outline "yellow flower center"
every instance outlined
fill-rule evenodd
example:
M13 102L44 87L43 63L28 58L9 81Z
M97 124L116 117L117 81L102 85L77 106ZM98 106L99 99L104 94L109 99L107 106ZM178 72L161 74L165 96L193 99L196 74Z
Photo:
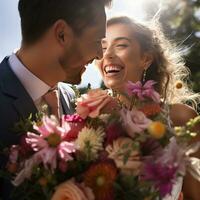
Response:
M103 186L105 182L105 178L103 176L99 176L96 181L97 186Z
M43 124L43 122L41 121L37 121L36 124L38 127L42 126Z
M176 87L177 89L181 89L183 87L183 83L179 81L179 82L176 83Z
M165 135L166 129L165 125L161 122L160 121L157 121L153 122L149 125L148 130L151 135L152 136L157 139L159 139L163 137Z
M61 140L61 139L60 135L56 134L57 133L53 133L51 134L47 137L47 141L50 146L52 147L56 147L60 144Z

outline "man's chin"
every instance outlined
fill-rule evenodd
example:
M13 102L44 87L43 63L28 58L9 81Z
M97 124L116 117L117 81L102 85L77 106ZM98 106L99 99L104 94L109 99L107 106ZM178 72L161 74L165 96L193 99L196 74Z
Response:
M80 72L75 75L70 77L71 76L67 77L66 75L66 80L64 82L66 83L73 84L77 85L81 83L82 79L82 76L85 70L85 68L81 68L83 69L80 71L78 71Z
M71 84L75 85L79 85L80 84L82 80L77 81L71 82Z
M81 77L78 79L66 80L63 82L70 84L76 85L80 84L82 80Z

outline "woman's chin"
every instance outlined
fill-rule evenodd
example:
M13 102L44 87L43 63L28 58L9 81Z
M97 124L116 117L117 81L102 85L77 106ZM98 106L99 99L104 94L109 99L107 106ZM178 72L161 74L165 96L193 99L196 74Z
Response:
M123 81L115 80L104 80L104 83L107 88L112 89L117 91L122 89L124 85L124 82Z

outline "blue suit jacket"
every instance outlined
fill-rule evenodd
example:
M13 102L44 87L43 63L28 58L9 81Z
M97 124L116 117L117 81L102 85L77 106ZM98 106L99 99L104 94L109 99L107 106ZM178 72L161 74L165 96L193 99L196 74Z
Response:
M35 106L33 101L21 83L11 69L8 60L7 56L0 65L0 168L3 168L5 164L7 159L3 155L1 146L9 146L13 144L17 144L19 139L19 138L15 132L12 129L15 123L19 122L20 119L27 119L32 112L34 119L34 115L38 112ZM60 99L64 114L70 114L74 112L71 102L73 101L74 97L74 93L72 89L68 85L64 83L59 83L58 88L60 96ZM8 184L4 184L5 180L0 180L0 199L7 200L9 195L10 191L9 187L12 187Z

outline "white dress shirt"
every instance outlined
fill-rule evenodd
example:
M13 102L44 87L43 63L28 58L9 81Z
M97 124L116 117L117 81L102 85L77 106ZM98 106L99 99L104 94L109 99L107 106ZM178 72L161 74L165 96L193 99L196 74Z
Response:
M42 97L50 88L50 86L45 83L36 76L26 68L16 55L13 53L9 58L9 63L12 70L20 81L32 99L36 106L39 111L41 111Z

